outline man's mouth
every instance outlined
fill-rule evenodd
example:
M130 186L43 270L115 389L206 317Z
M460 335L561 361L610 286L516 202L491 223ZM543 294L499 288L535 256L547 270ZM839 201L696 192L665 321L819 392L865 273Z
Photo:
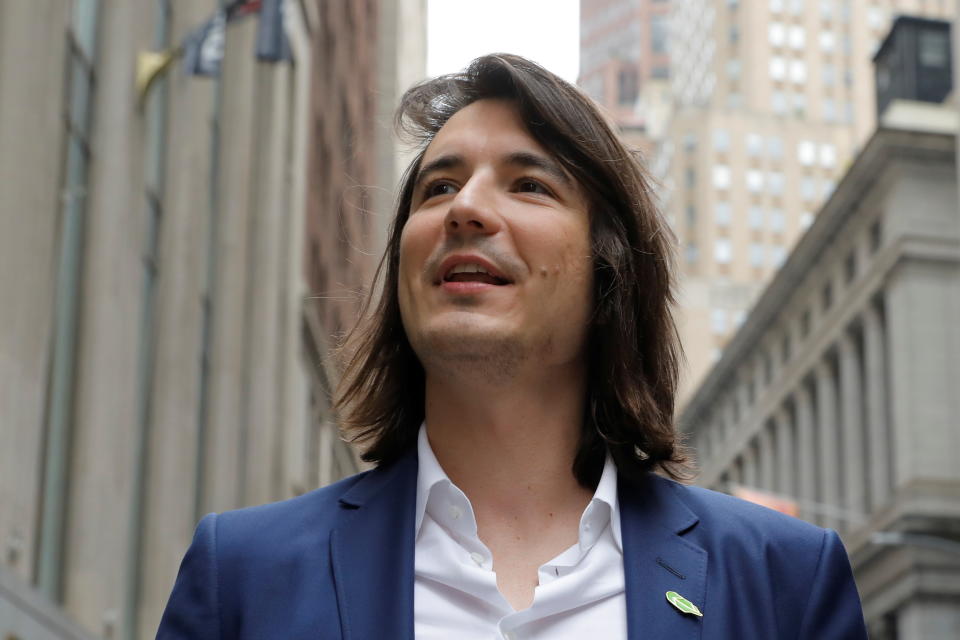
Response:
M443 279L444 282L474 282L500 286L509 283L506 279L490 273L486 268L481 265L474 263L461 263L453 266L445 275Z

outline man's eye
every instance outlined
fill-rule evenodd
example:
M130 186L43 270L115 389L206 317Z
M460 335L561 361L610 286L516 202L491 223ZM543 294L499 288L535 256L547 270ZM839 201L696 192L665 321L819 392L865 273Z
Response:
M531 180L523 180L518 183L517 188L518 191L524 193L535 193L548 195L551 193L545 187L538 182Z
M424 190L424 199L439 196L454 194L456 190L454 185L447 182L434 182L426 186Z

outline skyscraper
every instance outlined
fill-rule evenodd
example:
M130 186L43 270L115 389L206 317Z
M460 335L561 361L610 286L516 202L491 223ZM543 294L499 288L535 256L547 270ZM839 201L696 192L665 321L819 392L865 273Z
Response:
M664 107L653 98L636 102L639 107L628 118L610 102L618 97L609 80L617 69L649 49L629 43L625 33L652 35L654 11L640 8L667 5L654 1L584 2L582 6L582 86L609 107L627 131L652 119L643 129L655 148L650 161L661 188L661 203L676 233L682 276L677 314L688 363L680 390L682 403L720 354L724 345L845 171L851 157L874 128L872 56L897 13L952 18L956 0L781 0L757 1L671 0L667 40L668 68L658 74L669 76L669 108L666 123L658 116ZM656 94L648 85L657 78L641 76L637 96ZM605 34L614 38L605 49L596 42ZM606 51L610 61L600 64L597 51ZM605 69L603 91L595 69ZM652 57L640 69L657 68Z

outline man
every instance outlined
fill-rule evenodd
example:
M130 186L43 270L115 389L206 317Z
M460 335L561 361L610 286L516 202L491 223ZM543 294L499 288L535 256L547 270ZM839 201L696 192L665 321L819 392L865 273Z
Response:
M378 307L355 333L339 400L345 430L362 443L375 469L289 501L204 518L185 557L158 638L478 639L482 638L865 639L861 609L847 559L837 534L723 495L678 484L688 468L672 424L678 348L671 314L670 233L653 205L646 173L586 97L551 73L517 56L497 55L478 59L465 72L415 86L405 97L397 120L424 143L404 181L384 262L386 283Z

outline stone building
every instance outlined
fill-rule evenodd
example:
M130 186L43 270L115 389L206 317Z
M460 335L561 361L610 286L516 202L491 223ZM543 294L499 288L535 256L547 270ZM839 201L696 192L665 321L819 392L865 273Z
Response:
M702 485L722 490L744 486L796 501L802 518L839 530L850 553L872 639L947 640L960 634L960 433L956 416L960 414L960 217L956 167L958 104L894 99L883 112L873 133L728 345L720 359L693 394L679 420L699 458Z
M685 399L723 350L757 296L776 271L875 128L873 70L870 61L898 13L952 19L956 0L844 0L804 1L673 0L669 42L672 117L654 161L655 172L663 184L664 207L678 236L684 282L677 314L688 353L688 367L680 394Z
M395 102L402 84L424 73L425 1L405 0L380 10L380 0L282 1L289 56L273 63L257 59L260 11L272 2L144 0L16 0L0 3L0 409L0 638L22 640L53 638L152 638L197 520L204 514L299 494L358 469L356 455L339 440L328 402L337 372L328 350L337 333L350 323L383 236L383 219L370 215L367 192L393 189L395 144L379 114ZM210 78L189 74L177 48L225 7L233 10L225 27L220 74ZM219 43L208 36L204 55L217 52ZM381 51L380 34L386 34L393 54Z

